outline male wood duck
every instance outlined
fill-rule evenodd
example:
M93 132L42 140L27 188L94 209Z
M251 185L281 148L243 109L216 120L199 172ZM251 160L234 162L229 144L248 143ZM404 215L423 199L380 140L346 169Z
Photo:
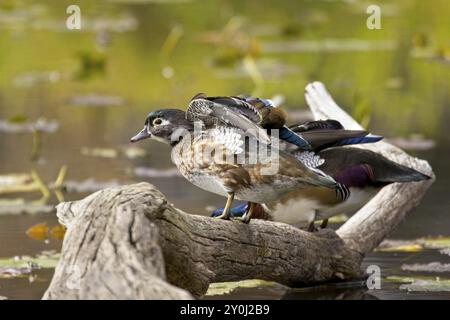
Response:
M342 213L353 214L366 204L371 198L375 196L382 187L397 182L401 183L426 180L431 178L411 168L396 163L379 154L369 150L351 147L342 148L338 147L326 149L326 145L317 145L316 154L297 150L290 151L302 161L309 161L315 164L311 165L330 175L339 183L346 186L350 191L350 196L346 199L338 199L335 195L320 187L301 190L295 190L288 193L275 202L267 202L262 205L258 205L254 210L254 217L293 224L307 224L309 232L315 230L314 221L324 219L321 228L325 228L329 217ZM318 127L327 126L326 122L313 122L309 124L293 126L291 130L302 132L304 137L308 137L308 131L312 134ZM231 209L231 215L240 216L245 208L245 204ZM213 212L213 216L221 212L221 208ZM335 122L335 128L340 128Z
M165 109L152 112L146 118L144 129L131 139L132 143L149 137L172 145L171 158L184 177L200 188L226 197L227 201L223 210L216 218L229 219L234 198L248 202L248 206L241 220L248 223L257 203L268 203L278 200L290 191L315 187L327 188L336 193L339 200L349 197L349 191L320 170L308 165L307 161L300 161L291 153L272 147L268 148L270 157L277 152L277 171L267 175L266 170L271 171L273 163L259 159L255 162L253 156L246 146L255 144L258 150L265 148L270 141L267 132L263 126L266 122L271 123L271 118L263 115L263 111L242 99L234 97L223 97L209 98L202 94L192 99L186 112L176 109ZM200 134L193 129L199 122L201 127ZM309 148L306 144L300 143L299 149L304 150L305 145ZM284 122L277 120L279 126L284 127Z
M286 121L287 114L283 109L277 108L271 100L255 97L221 96L209 97L203 93L199 93L192 98L191 102L191 109L195 109L192 105L196 105L196 102L201 102L200 105L206 104L218 108L226 107L223 112L235 113L239 115L237 119L241 120L242 116L248 120L266 130L268 135L274 129L278 130L279 137L282 141L290 144L302 150L317 150L333 146L366 143L370 143L379 141L384 137L373 135L369 135L368 131L356 130L346 130L341 126L339 122L333 120L321 121L315 121L296 126L292 129L286 125ZM240 124L228 118L225 122L239 127L245 130L250 128L255 129L255 127L250 127ZM266 138L266 133L259 131L261 137ZM193 112L192 115L199 117L198 112Z

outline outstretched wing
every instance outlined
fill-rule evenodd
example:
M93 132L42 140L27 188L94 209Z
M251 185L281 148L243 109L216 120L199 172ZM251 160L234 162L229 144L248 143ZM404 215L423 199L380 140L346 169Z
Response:
M258 106L246 101L245 98L230 96L225 96L207 97L205 93L200 93L191 98L191 103L196 100L206 100L226 107L231 110L244 116L253 122L259 124L262 120L263 116Z
M293 133L299 135L311 144L313 150L317 152L324 149L332 147L357 144L370 143L376 142L382 140L382 136L369 134L369 132L362 130L346 130L337 120L319 120L291 126L290 129Z
M239 102L239 99L235 99L231 97L221 99L217 99L213 101L201 95L196 95L191 101L187 110L186 115L187 119L191 122L200 121L207 127L211 127L220 123L238 128L254 136L261 141L267 144L270 144L270 139L265 129L258 125L254 120L259 119L259 115L250 108L242 107L245 103L245 101ZM247 110L247 114L252 115L250 117L243 113L242 110ZM228 104L220 103L220 101L228 101ZM231 101L235 101L232 104Z
M202 121L206 127L215 125L220 121L228 125L232 125L245 131L252 129L253 132L257 132L261 141L268 143L268 138L269 130L279 129L279 138L297 146L304 150L310 150L312 146L300 135L296 134L285 125L286 121L286 114L281 108L277 108L271 100L254 97L245 97L225 96L209 97L203 93L199 93L192 99L187 112L187 119L190 121ZM260 128L268 130L264 133Z

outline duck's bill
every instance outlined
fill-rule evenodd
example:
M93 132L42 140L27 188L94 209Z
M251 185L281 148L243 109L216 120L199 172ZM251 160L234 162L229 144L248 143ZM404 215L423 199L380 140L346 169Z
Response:
M141 131L130 139L130 140L132 143L149 138L151 137L151 135L148 131L146 127L144 127Z

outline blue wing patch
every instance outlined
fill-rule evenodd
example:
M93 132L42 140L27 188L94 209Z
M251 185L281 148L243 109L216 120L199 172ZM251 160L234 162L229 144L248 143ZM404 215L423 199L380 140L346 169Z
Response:
M377 142L383 139L383 137L382 136L372 135L366 135L368 136L360 137L350 138L339 141L334 145L337 146L352 145L357 144L372 143Z
M296 133L284 125L279 131L279 138L282 140L286 141L295 145L299 147L304 150L311 150L312 148L311 146L300 134Z

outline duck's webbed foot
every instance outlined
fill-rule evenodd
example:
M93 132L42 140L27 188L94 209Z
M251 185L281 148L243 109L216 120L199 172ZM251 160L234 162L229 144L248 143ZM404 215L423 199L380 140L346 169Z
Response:
M318 215L318 211L317 210L314 212L314 216L312 220L311 222L310 220L310 222L307 229L308 232L316 232L320 230L315 226L315 222Z
M307 231L312 232L316 232L327 227L328 223L328 219L327 218L323 219L318 229L315 225L315 221L318 215L316 210L316 212L314 218L314 220L310 222L309 227L308 225Z
M327 227L328 223L328 219L323 219L321 225L320 224L320 229L325 229Z
M315 226L315 222L313 221L309 223L307 230L309 232L316 232L320 230Z
M236 218L239 220L245 223L249 223L251 219L253 213L256 205L256 203L250 202L248 204L248 208L244 215L242 217Z
M227 200L225 207L222 213L216 216L215 217L215 218L220 219L229 220L230 218L231 207L234 199L234 193L232 192L230 193L228 193Z

